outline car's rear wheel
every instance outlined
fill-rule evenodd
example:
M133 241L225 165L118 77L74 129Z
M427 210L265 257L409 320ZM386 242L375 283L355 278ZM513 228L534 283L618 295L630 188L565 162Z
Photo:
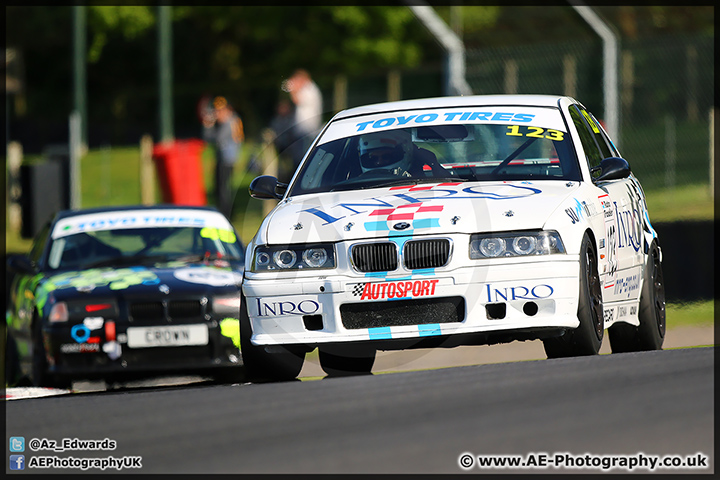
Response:
M586 233L583 238L580 252L579 293L578 312L579 326L559 337L554 337L543 340L545 351L548 358L553 358L590 355L598 354L604 334L604 324L602 294L598 270L597 257L595 247L589 235Z
M338 376L361 375L370 373L374 364L376 356L376 351L372 349L350 345L342 345L340 346L322 346L318 348L318 354L320 365L324 372L329 376Z
M306 351L301 346L272 346L270 352L263 346L253 345L250 340L252 333L251 325L248 314L245 295L241 295L240 318L240 345L246 380L252 382L277 381L283 381L295 379L299 374L302 368Z
M640 300L639 319L640 325L636 327L626 323L617 323L608 329L609 338L612 352L617 353L654 350L660 350L664 340L666 326L664 281L659 249L656 242L653 242L650 248Z
M32 382L34 386L50 388L70 389L71 385L71 379L61 375L54 374L50 372L43 340L40 322L37 318L33 331L32 343L33 347L32 352Z

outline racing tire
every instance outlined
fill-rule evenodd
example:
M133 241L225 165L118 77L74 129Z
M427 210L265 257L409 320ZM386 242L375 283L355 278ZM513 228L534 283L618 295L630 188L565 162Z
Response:
M72 384L71 379L61 375L54 374L49 371L49 367L42 335L40 321L36 319L32 340L32 382L33 386L48 388L70 389Z
M579 297L577 315L580 323L576 329L567 331L564 335L543 340L544 348L548 358L557 358L577 356L596 355L600 349L604 334L604 325L602 291L598 270L598 264L595 246L587 232L582 239L580 254Z
M665 296L663 275L659 248L654 240L649 251L648 260L645 267L645 275L640 299L639 314L639 326L622 323L615 324L608 329L611 351L615 353L660 350L663 344L666 328Z
M330 377L361 375L370 374L376 358L376 353L375 349L357 348L351 345L343 345L341 346L327 346L318 348L318 357L322 370Z
M241 294L240 317L240 352L243 360L245 381L258 383L263 382L288 381L293 380L299 375L303 365L306 351L300 346L272 346L272 351L267 351L265 347L253 345L250 339L252 335L252 330L247 309L245 296Z

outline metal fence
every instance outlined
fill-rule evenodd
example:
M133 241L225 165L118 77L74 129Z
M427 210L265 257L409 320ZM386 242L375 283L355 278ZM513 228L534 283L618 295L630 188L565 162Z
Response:
M714 89L714 39L706 36L666 36L622 41L619 69L620 138L616 139L620 150L646 188L671 187L684 184L710 182L710 120ZM479 49L467 51L467 79L475 94L512 93L564 94L578 99L599 118L603 117L602 44L598 39L567 43Z
M619 67L620 138L615 138L619 148L646 189L664 188L688 184L710 184L711 153L710 116L714 101L714 38L705 36L660 36L635 40L622 39ZM600 38L570 42L473 49L466 51L466 78L474 94L516 93L569 95L580 101L601 120L603 116L603 53ZM343 108L390 100L389 74L377 73L348 79ZM403 71L398 98L407 99L442 95L443 75L441 64L413 71ZM334 94L332 87L324 89L326 105L332 105Z

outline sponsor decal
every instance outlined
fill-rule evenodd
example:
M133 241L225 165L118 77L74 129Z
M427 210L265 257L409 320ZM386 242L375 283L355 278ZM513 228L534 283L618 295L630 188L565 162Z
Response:
M574 197L575 206L570 208L565 209L566 214L571 218L572 224L578 223L582 219L596 215L595 205L589 204L584 200L580 201Z
M74 340L78 343L83 343L87 342L90 337L90 329L86 326L82 324L76 324L71 329L71 335Z
M614 292L615 295L629 294L635 291L639 288L640 276L637 274L618 279L617 279L615 283L615 287Z
M401 205L397 207L389 208L377 209L369 213L369 217L373 220L364 224L366 231L390 231L390 224L394 230L402 231L406 234L411 233L414 229L440 227L439 218L425 217L421 214L442 212L444 205L425 205L421 202L419 203Z
M476 122L480 121L495 122L510 122L527 123L532 121L535 116L534 114L497 111L451 111L453 112L435 113L427 113L408 115L389 116L374 120L356 123L357 132L370 131L395 126L410 126L426 124L440 120L447 122Z
M113 341L109 341L102 346L102 350L107 354L110 359L114 361L121 357L122 353L122 348L119 342Z
M619 306L621 307L618 307L618 318L624 317L627 316L627 307L623 306Z
M121 290L132 286L141 284L146 285L153 285L159 283L159 278L151 271L144 267L133 267L117 269L108 268L94 269L81 272L68 272L50 277L42 286L42 291L46 294L56 289L70 288L81 289L84 287L92 286L92 288L107 286L110 290Z
M630 307L630 315L632 316L637 315L637 308L639 308L635 305L634 305Z
M189 267L174 271L173 274L177 279L190 283L203 284L214 286L226 286L239 284L242 279L242 277L234 272L205 267Z
M104 317L87 317L83 320L83 324L90 330L96 330L102 328L104 321Z
M229 233L219 233L231 238L232 227L222 215L209 212L184 211L159 209L151 212L145 211L107 212L66 218L58 222L52 234L52 238L56 239L65 236L82 232L132 228L173 227L213 227Z
M348 214L353 215L372 212L368 215L382 215L384 211L388 216L387 221L400 221L409 219L408 213L413 211L400 211L401 208L417 207L417 213L434 211L441 212L443 205L427 205L422 202L432 202L473 199L506 200L525 198L541 193L540 189L526 185L517 185L506 183L492 191L483 191L481 186L471 186L463 188L457 188L459 183L441 183L432 185L390 187L389 191L394 193L381 199L377 198L369 198L356 202L342 202L326 208L322 207L313 207L300 211L314 215L324 221L323 225L331 224L345 218ZM413 223L413 228L427 228L435 225L438 219L428 218L420 220L420 225ZM389 229L386 221L366 223L366 228ZM387 200L403 202L396 205Z
M321 305L316 301L312 299L300 299L294 298L277 301L269 301L262 298L256 298L257 316L263 317L274 316L303 315L309 315L322 313Z
M607 323L612 322L614 318L614 312L615 312L614 308L610 309L605 309L604 312L604 322Z
M520 285L510 287L496 288L487 283L486 287L487 303L494 303L503 301L522 300L531 300L548 298L553 295L554 289L549 285L545 284L541 284L530 287Z
M618 226L618 248L632 247L637 253L641 247L642 219L640 203L641 199L640 195L637 191L633 192L633 188L627 185L628 195L630 202L630 208L626 210L620 210L616 201L614 203Z
M72 343L68 344L60 344L60 351L67 354L70 353L95 353L100 352L100 343Z
M362 283L354 285L351 293L355 296L360 296L360 301L371 300L383 300L416 298L434 296L438 279L430 280L416 280L388 282L376 282Z

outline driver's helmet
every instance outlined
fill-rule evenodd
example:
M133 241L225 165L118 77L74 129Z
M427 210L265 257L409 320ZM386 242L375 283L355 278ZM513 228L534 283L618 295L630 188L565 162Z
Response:
M409 133L403 130L389 130L391 131L377 132L361 136L358 145L358 150L362 171L366 172L377 169L391 170L398 174L401 174L407 171L412 160L411 156L412 146L411 138Z

